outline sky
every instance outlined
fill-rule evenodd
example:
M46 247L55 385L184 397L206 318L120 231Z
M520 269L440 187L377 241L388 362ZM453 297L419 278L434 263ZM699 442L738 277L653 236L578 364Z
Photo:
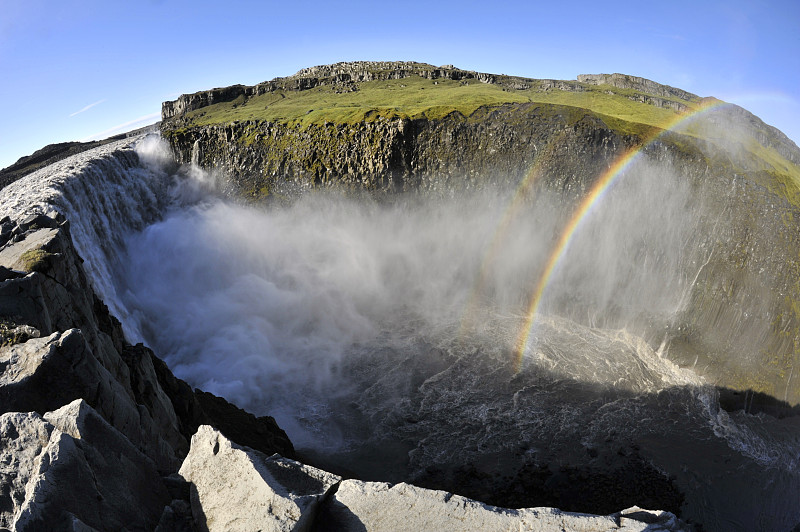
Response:
M536 78L575 79L578 74L618 72L637 76L741 105L800 144L800 0L635 2L559 1L461 1L349 2L284 1L84 0L0 0L0 169L50 143L103 138L158 121L162 101L176 99L180 94L240 83L251 85L316 65L355 60L410 60L471 70Z

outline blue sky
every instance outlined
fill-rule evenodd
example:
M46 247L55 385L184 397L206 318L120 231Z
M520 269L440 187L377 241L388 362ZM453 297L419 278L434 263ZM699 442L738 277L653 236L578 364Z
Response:
M161 102L185 93L238 83L251 84L291 74L304 67L348 60L412 60L437 64L452 64L465 69L540 78L575 79L578 74L620 72L644 77L706 96L714 96L743 106L800 144L800 1L722 1L620 2L546 1L443 2L411 0L403 3L282 1L273 2L141 0L124 2L112 0L0 0L0 168L49 143L104 137L157 121Z

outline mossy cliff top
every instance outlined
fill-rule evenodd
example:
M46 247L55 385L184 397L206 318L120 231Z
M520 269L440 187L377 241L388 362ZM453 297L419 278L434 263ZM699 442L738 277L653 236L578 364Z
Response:
M567 105L589 109L607 115L648 125L659 126L680 113L690 111L700 104L701 98L686 92L639 78L619 75L609 76L587 76L585 81L534 79L461 70L450 65L440 67L414 62L352 62L306 68L291 77L279 78L250 87L239 85L191 94L163 104L162 117L166 120L175 119L176 125L206 125L245 120L264 120L272 122L299 122L306 124L333 122L355 123L380 117L437 119L454 112L469 117L478 107L531 102Z
M237 85L185 95L162 105L163 132L168 136L190 129L237 123L271 123L303 128L339 124L351 126L379 120L418 120L435 121L454 116L466 121L480 121L491 115L487 110L503 106L533 104L563 113L565 108L599 117L608 128L621 134L646 141L678 121L717 101L638 77L619 74L580 75L577 80L536 79L468 71L448 65L438 67L417 62L365 62L361 61L319 66L303 69L293 75L250 86ZM739 155L734 165L744 171L769 172L793 204L800 205L800 151L791 140L747 111L734 105L725 105L707 119L686 124L680 129L680 134ZM731 146L731 124L748 134L734 138Z

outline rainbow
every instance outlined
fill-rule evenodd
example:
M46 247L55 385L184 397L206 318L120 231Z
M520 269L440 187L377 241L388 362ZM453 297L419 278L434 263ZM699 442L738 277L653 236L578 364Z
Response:
M707 98L698 107L689 112L680 115L648 137L639 145L631 148L622 153L597 180L589 192L582 200L565 226L549 257L536 285L526 313L524 322L514 346L514 371L518 372L522 365L524 354L540 303L554 272L564 256L575 233L587 215L615 182L632 164L647 146L664 134L698 115L729 104L713 98Z
M481 293L483 293L491 266L499 252L517 214L525 203L525 199L531 192L533 186L538 180L543 172L542 166L558 145L565 133L561 132L558 136L551 140L546 147L537 151L533 161L528 171L518 185L507 208L504 212L491 240L488 250L484 255L477 277L472 289L460 321L460 331L459 336L466 334L466 331L472 328L477 320L475 315Z

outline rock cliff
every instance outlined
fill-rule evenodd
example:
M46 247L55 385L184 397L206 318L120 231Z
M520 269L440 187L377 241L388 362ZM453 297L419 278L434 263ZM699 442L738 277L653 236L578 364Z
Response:
M694 196L700 216L679 261L688 291L669 325L619 308L602 317L585 316L585 300L554 300L541 326L543 335L567 339L599 382L574 380L530 366L524 372L490 358L464 356L431 345L423 358L399 356L390 348L369 350L341 367L368 392L345 407L370 418L376 463L395 452L418 466L415 486L341 478L354 465L345 454L326 458L335 474L297 461L293 445L271 417L257 417L181 381L147 346L129 344L118 320L108 268L119 265L123 236L157 221L174 182L149 183L148 164L127 142L112 143L28 176L24 186L4 190L0 241L0 527L17 530L398 530L402 529L685 530L689 528L670 512L608 507L621 499L694 512L712 529L728 522L725 512L748 497L744 486L768 484L775 498L737 516L790 529L798 520L777 492L796 490L796 425L777 418L795 414L800 392L795 367L800 360L800 211L799 150L790 140L746 111L640 78L616 74L580 76L577 81L537 80L407 62L357 62L314 67L252 87L235 86L188 95L164 104L162 131L178 161L224 171L224 192L240 201L289 203L306 192L327 187L372 194L388 204L396 194L446 196L468 189L516 187L529 197L547 193L559 199L565 221L608 171L635 152L644 165L670 169ZM649 363L629 376L640 392L605 386L603 373L621 357L637 358L616 344L629 342ZM644 394L649 366L672 369L675 362L723 388L722 395L689 379ZM600 515L577 514L548 508L507 509L483 504L475 499L522 507L534 504L592 505ZM605 417L621 420L636 436L606 432ZM573 427L576 418L594 428L591 436ZM406 385L413 392L398 402L396 391ZM450 415L446 409L458 407L467 415Z
M227 193L251 201L281 201L319 187L336 187L382 194L401 192L448 195L457 190L502 185L552 191L562 196L568 210L615 164L638 149L646 161L669 164L690 185L703 207L705 220L684 275L695 278L689 307L668 331L641 325L654 349L668 336L672 360L694 368L720 386L769 394L792 405L800 402L800 384L795 369L800 360L800 255L796 220L800 219L800 151L789 138L743 109L641 78L619 74L581 75L577 81L540 80L479 73L415 63L378 63L358 62L315 67L256 86L222 89L189 95L164 104L162 131L179 161L221 170L227 177ZM386 105L364 104L355 115L347 95L354 91L368 101L372 94L381 93ZM265 91L274 93L272 99L258 99Z

